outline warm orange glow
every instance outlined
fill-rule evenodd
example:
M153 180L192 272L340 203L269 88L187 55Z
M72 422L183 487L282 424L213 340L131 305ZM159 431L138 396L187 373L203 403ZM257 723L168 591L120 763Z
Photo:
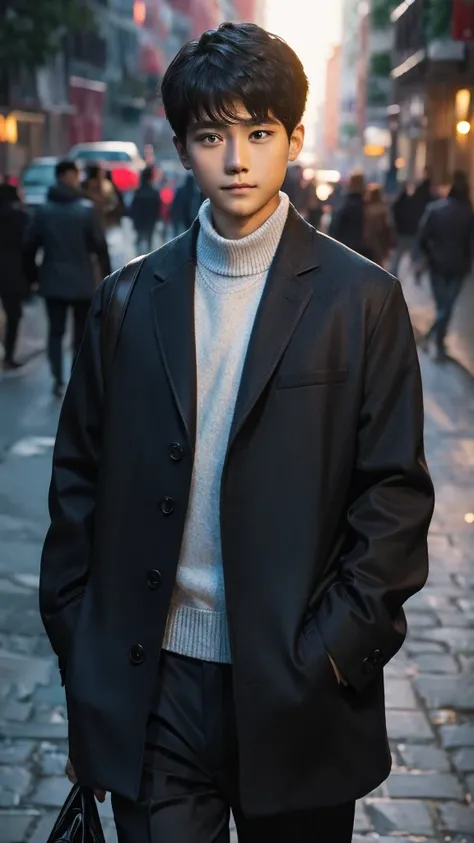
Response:
M364 154L369 157L378 157L383 156L386 150L384 146L376 144L369 144L364 146Z
M460 89L456 92L455 99L455 107L457 119L460 121L465 121L468 116L470 107L471 97L470 91L467 89Z
M146 20L146 5L145 0L134 0L133 17L135 24L139 26L143 26Z
M457 123L456 129L459 135L465 135L469 134L471 128L469 122L465 120L462 120Z
M12 144L16 144L18 139L18 127L16 118L11 115L6 117L0 114L0 142L4 142Z

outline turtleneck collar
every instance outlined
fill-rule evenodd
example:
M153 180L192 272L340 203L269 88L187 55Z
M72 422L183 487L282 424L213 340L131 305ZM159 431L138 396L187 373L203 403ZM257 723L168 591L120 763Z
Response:
M280 204L264 224L251 234L241 239L235 240L227 239L218 234L213 225L210 200L206 200L202 205L199 212L200 227L197 244L197 262L213 273L224 276L248 279L252 276L267 272L272 262L286 222L289 208L289 197L280 191Z

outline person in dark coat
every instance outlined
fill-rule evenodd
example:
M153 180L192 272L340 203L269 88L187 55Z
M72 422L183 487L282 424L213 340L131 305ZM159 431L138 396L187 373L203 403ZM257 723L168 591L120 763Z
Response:
M228 843L231 808L240 842L351 843L356 799L373 790L389 775L391 760L385 719L383 669L402 646L408 627L402 604L423 586L427 576L427 533L433 510L433 489L424 456L421 378L411 322L398 280L305 222L280 190L288 161L295 161L302 148L308 84L302 64L289 45L254 25L225 23L183 47L163 76L162 99L182 163L207 197L192 228L143 259L133 288L124 284L111 302L119 332L108 333L111 298L119 273L107 278L94 297L85 338L66 394L57 435L49 500L51 520L41 562L40 610L65 682L69 727L69 778L96 790L100 799L110 790L119 843Z
M144 168L141 174L141 183L139 187L135 192L129 211L129 215L133 223L136 234L136 246L137 254L141 254L152 251L153 241L153 236L160 213L161 202L159 192L153 185L153 167L149 166Z
M362 255L366 257L372 257L364 238L365 226L364 204L365 184L363 174L353 173L350 178L347 192L332 217L328 232L330 236Z
M200 190L192 173L187 173L183 182L177 189L172 203L171 214L175 235L177 235L191 226L197 216L204 197Z
M5 372L18 369L22 366L15 358L15 351L19 327L22 315L22 302L28 296L33 275L28 269L25 263L24 238L29 219L28 214L21 206L16 186L4 183L0 185L0 298L6 318L4 338L4 351L3 368Z
M420 224L419 237L419 246L426 259L429 268L432 291L436 306L436 315L432 326L422 341L422 345L427 349L433 340L436 347L436 360L441 363L447 359L445 339L454 308L466 276L471 272L473 256L474 234L474 217L467 178L463 171L456 171L448 197L437 200L429 205Z
M399 194L392 204L392 217L396 234L396 242L390 260L389 271L394 275L398 277L401 263L407 253L412 259L413 256L418 228L421 219L419 211L419 202L415 200L413 187L408 184L404 184L401 189Z
M68 310L72 308L74 323L73 352L73 363L80 347L90 304L100 278L110 273L110 264L107 245L100 223L92 202L84 198L80 190L80 181L78 167L73 161L63 160L56 167L57 183L49 190L47 202L38 208L28 231L26 249L29 261L33 261L39 249L43 250L44 256L39 272L39 293L45 298L49 323L48 352L54 383L53 392L59 397L63 395L64 383L62 347Z
M413 202L417 219L417 226L418 226L429 204L436 199L436 196L429 168L426 167L423 172L423 177L420 183L416 187L413 196Z

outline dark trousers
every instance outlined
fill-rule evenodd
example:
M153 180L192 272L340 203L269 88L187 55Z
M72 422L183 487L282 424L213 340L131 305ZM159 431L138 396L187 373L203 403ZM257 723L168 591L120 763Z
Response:
M436 315L435 320L429 332L429 336L435 339L438 349L443 351L445 338L453 312L454 306L461 291L463 283L463 278L459 277L451 278L446 278L435 272L431 271L430 276L430 280L434 299L436 306Z
M267 840L277 843L351 843L355 806L353 802L334 807L266 818L246 818L240 806L238 779L238 752L234 711L231 667L188 658L163 652L160 663L157 699L148 724L143 773L139 798L135 803L113 794L112 802L119 843L228 843L230 810L234 814L239 843L262 843Z
M4 358L6 363L12 363L17 339L19 326L22 314L22 302L21 298L15 295L10 295L6 294L1 296L2 305L5 313L6 319L4 342L5 353Z
M64 381L63 370L63 342L66 326L67 312L71 307L73 314L73 364L80 348L85 328L88 313L90 306L90 300L77 300L67 301L49 298L46 302L49 326L48 335L48 355L52 373L55 381L59 385L63 385Z

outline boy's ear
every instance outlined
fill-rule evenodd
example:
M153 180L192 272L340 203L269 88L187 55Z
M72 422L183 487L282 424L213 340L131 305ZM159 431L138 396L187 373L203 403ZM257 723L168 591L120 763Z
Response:
M177 151L178 155L183 166L186 170L190 170L191 166L187 152L185 144L181 141L175 136L173 138L173 142Z
M305 130L303 124L298 124L295 128L291 136L290 140L289 153L288 160L291 162L295 161L298 157L302 149L304 142L305 134Z

